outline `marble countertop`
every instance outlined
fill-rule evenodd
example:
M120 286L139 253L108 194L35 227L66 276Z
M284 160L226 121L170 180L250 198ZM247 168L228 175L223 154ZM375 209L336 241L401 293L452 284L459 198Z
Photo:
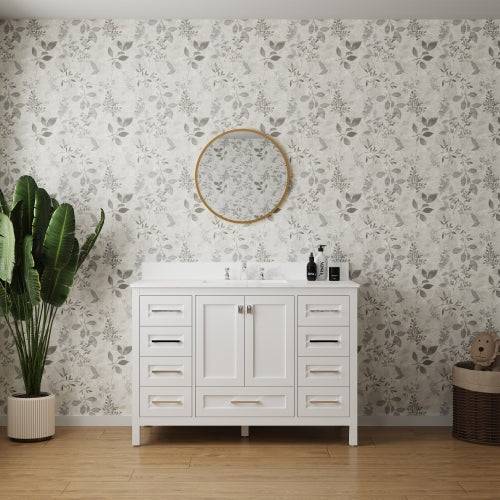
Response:
M358 288L359 284L349 280L343 281L317 281L276 279L266 280L225 280L203 279L175 279L171 280L165 279L158 279L156 280L148 279L135 282L130 285L133 288L301 288L317 289L328 288Z

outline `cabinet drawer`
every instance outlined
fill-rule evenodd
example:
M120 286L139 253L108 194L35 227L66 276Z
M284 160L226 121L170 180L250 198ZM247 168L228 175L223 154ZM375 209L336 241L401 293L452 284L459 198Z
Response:
M191 391L191 387L142 387L140 390L140 416L192 416Z
M298 296L298 326L349 326L349 296L332 296L328 295L322 296Z
M349 357L298 357L298 386L349 386Z
M344 387L328 388L326 387L298 387L298 416L349 416L349 387Z
M140 352L141 356L191 356L191 340L192 334L191 327L140 327Z
M196 391L196 416L294 416L294 391L293 387L272 388L256 387L224 387L220 388L210 387L198 388Z
M192 382L191 369L191 357L140 357L140 386L191 386Z
M191 301L191 296L140 296L140 326L188 326L192 324Z
M349 327L298 327L298 356L349 356Z

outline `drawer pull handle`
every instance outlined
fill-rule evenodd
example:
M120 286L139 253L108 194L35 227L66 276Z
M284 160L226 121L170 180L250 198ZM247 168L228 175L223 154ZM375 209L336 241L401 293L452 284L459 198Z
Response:
M336 400L310 400L309 402L312 404L340 404L340 401Z
M154 404L181 404L182 406L182 401L178 400L152 400L154 401L150 401Z
M180 308L172 309L173 308L168 309L159 307L153 307L149 310L153 313L161 312L172 313L182 313L184 309Z
M337 339L309 339L309 342L312 343L338 343L341 342Z
M309 372L312 373L340 373L340 369L310 369Z
M242 305L238 305L238 314L243 314L244 310L244 306Z
M314 313L321 313L336 312L340 312L341 310L341 306L339 306L335 307L326 309L310 309L309 312Z
M151 342L154 343L181 343L181 340L179 339L152 339Z
M233 404L261 404L261 401L259 400L231 400L230 403Z
M184 372L180 369L152 369L151 372L152 373L154 374L159 373L182 373Z
M247 305L247 307L246 311L248 314L252 314L252 305Z

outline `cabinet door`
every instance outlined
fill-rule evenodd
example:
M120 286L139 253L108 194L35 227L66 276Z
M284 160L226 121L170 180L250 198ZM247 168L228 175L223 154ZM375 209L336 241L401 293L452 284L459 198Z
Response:
M294 386L294 298L290 296L246 296L245 304L245 386Z
M244 386L244 296L196 296L196 385L201 386Z

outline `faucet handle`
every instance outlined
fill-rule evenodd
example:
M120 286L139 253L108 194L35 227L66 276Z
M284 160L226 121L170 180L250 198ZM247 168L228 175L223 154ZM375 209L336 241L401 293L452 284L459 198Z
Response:
M230 268L228 267L226 267L225 270L225 280L229 280L230 279L229 272Z
M259 269L259 278L260 280L264 280L264 267L261 266Z

